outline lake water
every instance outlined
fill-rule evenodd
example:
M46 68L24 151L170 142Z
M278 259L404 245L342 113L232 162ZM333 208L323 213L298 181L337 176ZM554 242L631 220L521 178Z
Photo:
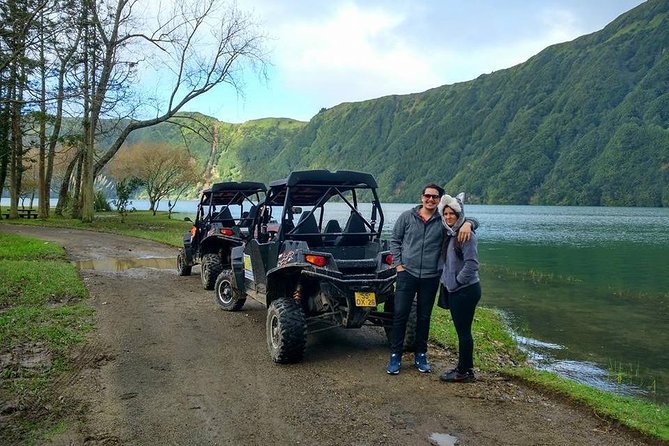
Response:
M482 305L502 309L518 341L539 368L553 371L581 382L625 394L637 394L658 402L669 403L669 208L632 208L472 205L464 207L468 216L476 217L481 225L478 231L483 295ZM413 206L409 204L384 204L386 238L400 213ZM180 216L194 217L197 201L179 201L175 210ZM345 208L333 212L343 226L348 214ZM142 200L134 200L133 205L138 209L148 209L148 204Z

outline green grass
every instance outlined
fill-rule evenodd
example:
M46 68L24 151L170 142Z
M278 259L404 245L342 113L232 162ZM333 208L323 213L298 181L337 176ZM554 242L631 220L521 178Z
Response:
M519 350L499 312L493 309L477 307L472 330L475 343L474 359L476 367L484 371L497 372L520 379L540 388L553 392L589 407L600 416L616 421L629 428L650 436L669 441L669 406L657 404L637 398L622 396L584 385L549 372L537 370L527 365L524 353ZM431 341L446 348L457 351L457 337L449 312L436 306L433 311L430 335Z
M669 440L669 406L656 404L635 398L622 396L607 392L563 378L551 373L526 367L508 368L503 369L508 374L570 398L591 408L599 415L615 420L632 429L665 440Z
M51 242L16 235L6 234L0 234L0 259L9 259L13 260L24 259L32 259L38 257L41 259L65 259L65 253L59 246Z
M0 444L29 444L38 443L41 437L68 418L68 410L58 397L58 389L55 384L59 378L71 370L70 354L74 348L82 343L86 335L93 327L93 310L86 302L87 292L73 265L67 261L63 249L54 244L31 238L0 233L0 331L0 354L3 358L0 374L0 400L9 403L16 409L0 423Z
M166 211L157 212L155 216L149 211L136 211L128 213L124 222L121 221L121 216L115 212L98 213L92 223L82 223L80 220L62 217L51 217L47 220L31 219L3 220L0 224L7 223L34 226L64 227L121 234L156 241L178 247L183 246L183 234L190 229L192 223L174 218L168 220Z
M29 345L45 345L50 353L64 353L68 348L81 342L85 333L92 327L89 317L93 313L90 307L81 303L53 308L46 308L42 306L17 305L0 313L0 345L3 351L10 350Z
M49 303L57 303L85 297L86 292L75 269L68 262L53 260L8 260L0 259L0 277L4 277L0 284L0 309L13 305L45 305Z

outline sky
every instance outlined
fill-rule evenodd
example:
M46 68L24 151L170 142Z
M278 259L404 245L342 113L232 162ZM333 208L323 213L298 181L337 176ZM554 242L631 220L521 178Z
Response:
M308 121L323 107L330 108L344 102L357 102L389 95L421 92L438 86L471 80L481 75L520 64L550 45L568 41L601 29L620 15L641 4L640 0L322 0L237 0L237 7L253 16L267 37L266 45L270 64L266 81L251 71L245 72L242 96L225 84L189 104L183 111L198 111L226 122L237 123L268 117L282 117Z

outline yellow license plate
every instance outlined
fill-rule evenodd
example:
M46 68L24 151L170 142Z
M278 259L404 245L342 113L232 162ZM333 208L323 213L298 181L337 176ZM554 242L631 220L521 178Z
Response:
M376 298L374 292L354 292L356 306L361 307L376 307Z

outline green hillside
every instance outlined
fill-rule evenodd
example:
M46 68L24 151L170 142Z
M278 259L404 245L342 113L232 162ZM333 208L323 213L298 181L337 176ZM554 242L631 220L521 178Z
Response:
M382 198L391 201L415 201L423 184L430 179L444 184L449 192L467 191L470 201L500 204L529 204L669 206L669 1L651 0L616 19L603 30L563 44L551 46L521 65L482 76L472 81L439 87L419 94L386 97L357 103L344 103L316 115L308 122L270 118L237 125L218 123L215 177L267 181L283 177L293 169L315 168L363 170L374 174L381 186ZM158 127L151 131L164 135ZM202 153L212 150L208 144Z
M279 158L279 154L283 152L292 142L299 131L305 127L307 123L285 118L266 118L235 125L222 125L220 148L220 154L217 168L218 178L240 180L256 180L267 182L284 176L290 171L292 166Z
M436 179L452 191L466 190L472 198L486 203L667 206L669 202L668 176L669 158L669 1L650 1L622 16L601 31L565 44L550 47L523 64L467 82L438 88L416 95L386 97L375 100L338 106L314 117L309 124L278 156L282 165L287 161L294 168L351 168L372 172L383 186L383 197L401 201L414 200L426 179Z
M170 149L187 149L202 168L203 175L208 176L206 180L210 182L229 179L240 180L262 176L263 182L278 178L274 170L276 164L273 159L307 123L286 118L269 118L250 121L240 124L231 124L218 121L214 118L195 113L180 113L170 121L132 132L125 142L128 146L140 145L144 143L154 143L161 144ZM109 145L117 133L112 132L105 138L101 138L99 145L104 147ZM289 166L281 165L281 172L289 172Z

